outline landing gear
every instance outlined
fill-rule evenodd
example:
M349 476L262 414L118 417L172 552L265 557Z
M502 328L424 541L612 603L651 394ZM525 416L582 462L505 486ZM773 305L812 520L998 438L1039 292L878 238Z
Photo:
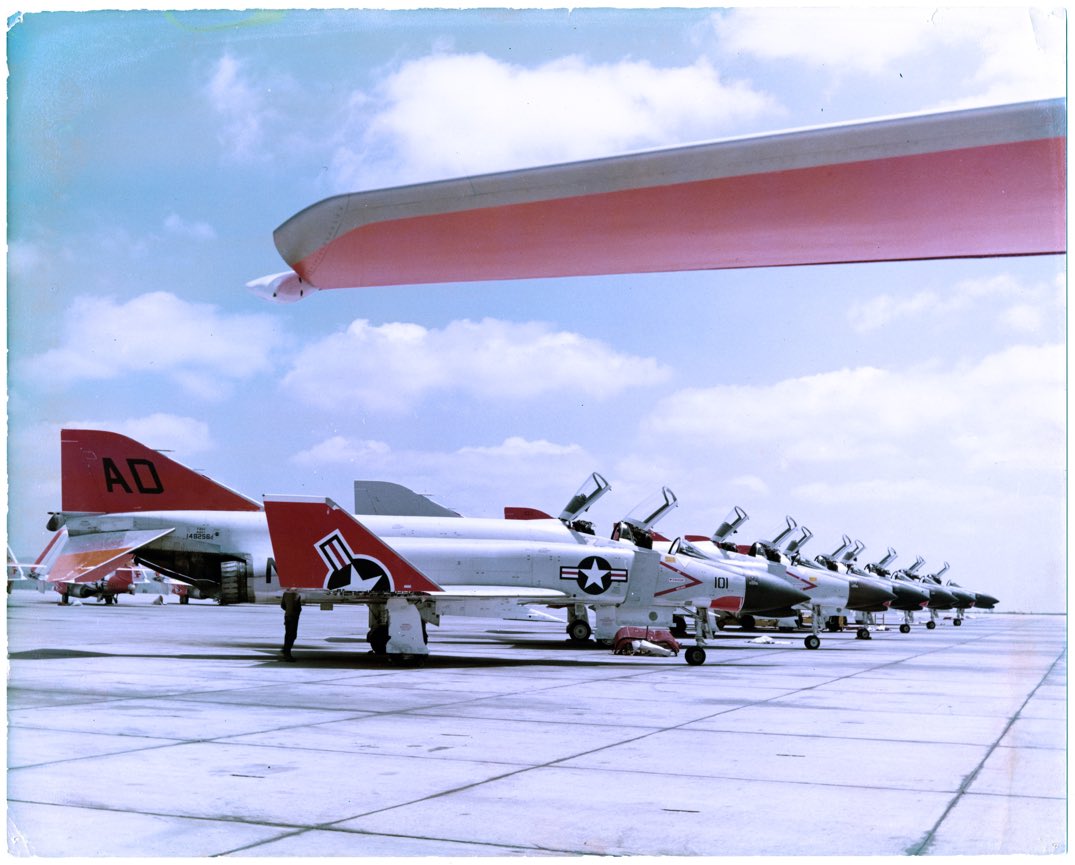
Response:
M389 638L389 630L387 624L374 626L367 634L367 638L372 650L375 654L382 655L386 655L386 649Z
M960 618L955 618L953 621L953 625L957 627L962 625L962 621L964 621Z
M904 623L899 626L900 633L905 634L910 633L911 629L911 625Z
M936 622L932 620L926 622L926 627L928 630L932 630L936 628Z
M189 596L185 594L180 596L179 602L182 606L189 603Z
M871 635L867 627L861 627L857 629L856 638L860 640L871 640Z
M697 646L690 646L685 651L685 659L688 664L694 666L702 665L706 659L706 653L704 648Z
M756 621L753 615L747 614L740 617L739 620L741 630L753 632L756 628Z
M588 641L592 633L592 629L587 620L581 619L575 619L566 626L567 633L570 641L574 643L584 643Z
M815 634L809 634L804 640L805 647L810 650L815 650L819 648L821 644L820 638Z

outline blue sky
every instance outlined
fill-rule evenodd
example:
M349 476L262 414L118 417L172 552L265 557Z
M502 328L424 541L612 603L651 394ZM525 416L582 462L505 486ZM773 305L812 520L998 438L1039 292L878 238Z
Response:
M394 479L472 516L499 515L506 504L558 511L589 471L604 473L614 487L592 514L602 532L663 484L673 488L681 504L660 527L666 534L711 532L736 503L752 514L744 538L769 537L789 513L816 534L808 553L832 552L844 532L865 541L870 562L892 545L907 565L920 553L931 571L950 561L952 579L999 596L1007 609L1060 610L1065 604L1065 258L1057 257L788 268L326 291L292 306L271 306L246 290L245 282L283 269L271 231L294 212L331 194L724 137L895 114L1064 96L1064 13L1005 8L576 10L38 12L8 23L8 233L9 541L19 555L32 557L45 545L47 512L59 508L59 428L81 424L124 432L246 493L324 494L350 505L354 478Z

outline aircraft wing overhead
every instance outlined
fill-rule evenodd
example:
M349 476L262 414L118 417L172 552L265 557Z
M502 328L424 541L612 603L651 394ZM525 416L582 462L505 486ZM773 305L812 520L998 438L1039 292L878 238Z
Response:
M273 239L291 271L249 283L256 292L286 302L318 289L442 282L873 261L1061 253L1065 251L1066 102L1059 99L809 129L337 196L306 207L276 229Z
M47 581L56 583L67 582L89 583L104 578L123 563L130 553L174 531L169 528L162 530L144 530L105 532L69 537L48 573Z

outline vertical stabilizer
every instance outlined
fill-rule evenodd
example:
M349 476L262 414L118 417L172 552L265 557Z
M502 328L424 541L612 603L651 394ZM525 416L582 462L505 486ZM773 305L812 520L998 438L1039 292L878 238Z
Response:
M441 588L330 499L266 496L265 509L275 563L282 587L303 590L324 590L363 594L424 593L440 592Z
M61 433L61 490L62 510L68 513L117 513L170 510L256 511L261 509L260 504L128 437L112 432L98 430L64 429Z

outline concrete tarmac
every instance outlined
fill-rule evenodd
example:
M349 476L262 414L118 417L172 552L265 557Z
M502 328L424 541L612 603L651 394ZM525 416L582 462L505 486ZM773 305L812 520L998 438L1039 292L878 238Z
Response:
M415 856L1056 854L1066 850L1066 618L987 613L902 636L892 627L862 642L852 632L823 636L821 650L807 651L800 635L772 634L770 644L727 629L701 668L675 658L615 656L609 649L570 647L558 623L453 618L430 630L431 657L422 668L400 668L368 652L363 608L304 609L293 664L277 660L283 614L275 606L152 605L150 596L124 597L118 605L59 606L56 595L17 590L8 596L8 852L17 856Z

